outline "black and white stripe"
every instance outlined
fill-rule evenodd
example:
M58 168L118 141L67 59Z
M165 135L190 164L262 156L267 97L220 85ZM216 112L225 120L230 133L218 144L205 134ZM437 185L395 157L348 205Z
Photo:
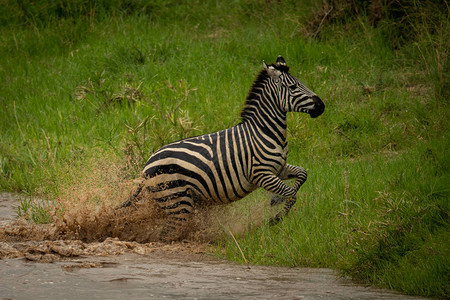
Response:
M162 232L162 239L176 239L176 229L183 224L197 203L228 203L242 198L259 187L280 196L273 198L272 203L285 202L284 209L270 221L275 222L281 220L295 202L295 195L302 184L306 181L307 174L304 168L286 164L288 149L286 137L286 113L292 111L308 113L315 118L324 112L324 105L320 98L303 85L298 79L288 73L289 69L280 55L275 64L268 65L263 63L264 67L255 81L248 95L244 108L241 113L242 120L238 125L218 132L190 138L174 142L163 147L157 151L149 158L143 171L144 182L130 199L121 206L125 207L131 205L143 186L152 193L152 197L169 216L168 221ZM286 185L283 180L296 178L293 186Z

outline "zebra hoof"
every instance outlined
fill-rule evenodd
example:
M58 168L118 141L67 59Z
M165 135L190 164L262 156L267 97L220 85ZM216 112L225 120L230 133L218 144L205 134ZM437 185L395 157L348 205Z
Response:
M271 218L270 218L268 222L269 226L272 226L278 224L283 218L283 217L277 214L275 217Z
M286 198L278 195L274 195L271 199L270 204L272 206L278 205L286 201Z

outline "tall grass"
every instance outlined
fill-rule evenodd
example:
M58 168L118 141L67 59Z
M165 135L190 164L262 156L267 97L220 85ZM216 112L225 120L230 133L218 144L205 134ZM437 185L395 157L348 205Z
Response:
M254 226L242 235L235 233L218 242L226 258L243 262L243 254L249 263L295 266L319 266L336 268L355 279L417 295L448 297L449 250L448 203L449 196L448 63L448 7L445 1L397 1L398 6L375 7L378 2L300 1L197 1L79 1L72 2L7 1L0 11L0 101L0 189L57 198L62 188L82 176L89 162L105 160L122 166L125 180L135 178L151 153L168 142L189 136L216 131L236 124L247 92L263 61L271 62L281 53L295 74L326 102L326 111L319 119L311 119L301 114L291 114L288 119L289 163L306 167L310 176L298 195L298 202L287 218L276 227ZM256 205L267 197L258 192L242 200L242 204ZM23 202L23 211L32 211L27 202Z

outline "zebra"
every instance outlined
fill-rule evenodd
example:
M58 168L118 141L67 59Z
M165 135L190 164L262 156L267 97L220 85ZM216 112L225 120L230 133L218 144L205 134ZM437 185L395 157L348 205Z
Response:
M271 206L283 202L284 208L270 220L270 224L278 223L287 214L296 201L296 193L308 177L305 168L287 164L288 150L286 112L300 112L307 113L314 119L324 112L325 106L321 99L296 78L289 73L289 69L282 56L278 56L276 62L268 65L263 60L263 68L252 85L241 113L241 122L235 126L217 132L184 139L167 144L152 154L146 163L142 173L143 179L135 192L121 207L127 207L136 202L137 197L143 188L147 189L159 206L167 214L167 220L160 233L160 240L165 241L180 239L179 229L187 222L188 217L199 203L214 204L225 204L242 198L260 187L274 194L271 200ZM296 178L292 187L282 181Z

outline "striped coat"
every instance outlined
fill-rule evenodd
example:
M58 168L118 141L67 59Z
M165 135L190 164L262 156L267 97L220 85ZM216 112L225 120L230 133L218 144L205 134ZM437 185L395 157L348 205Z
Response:
M280 196L273 198L272 203L283 201L285 204L284 209L270 221L277 222L286 214L295 202L295 196L299 188L306 180L307 175L305 169L286 163L288 151L286 136L286 113L292 111L308 113L315 118L324 112L324 103L296 78L288 73L289 69L280 55L275 64L267 65L263 63L264 68L255 81L247 97L244 109L241 113L242 120L238 125L218 132L185 139L171 143L158 150L149 158L143 171L144 181L133 196L121 206L127 206L133 203L141 189L145 187L151 192L152 197L169 216L167 223L162 231L162 240L172 240L180 237L177 233L179 228L184 225L188 216L198 204L228 203L242 198L260 187ZM293 186L286 185L283 180L296 178Z

